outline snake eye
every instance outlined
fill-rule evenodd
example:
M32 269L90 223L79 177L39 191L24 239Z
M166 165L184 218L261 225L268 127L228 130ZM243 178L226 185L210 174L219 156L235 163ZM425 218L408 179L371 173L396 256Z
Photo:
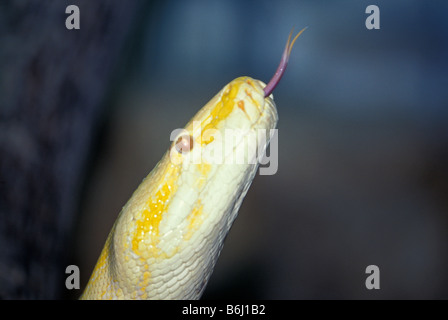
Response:
M193 139L191 135L183 135L179 137L175 143L175 147L177 152L183 154L185 154L191 151L193 147Z

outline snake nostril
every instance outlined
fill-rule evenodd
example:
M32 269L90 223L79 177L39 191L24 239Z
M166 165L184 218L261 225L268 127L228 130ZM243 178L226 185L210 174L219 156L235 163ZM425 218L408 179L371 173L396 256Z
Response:
M184 154L190 152L193 148L193 139L191 135L181 135L177 140L175 144L176 151L182 154Z

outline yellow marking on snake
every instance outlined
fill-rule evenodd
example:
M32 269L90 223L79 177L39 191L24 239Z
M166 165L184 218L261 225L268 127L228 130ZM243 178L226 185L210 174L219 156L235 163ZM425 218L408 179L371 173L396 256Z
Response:
M273 79L266 86L263 82L247 77L240 77L229 83L196 114L184 128L191 138L182 140L194 142L187 152L179 151L173 143L160 161L137 188L116 219L81 299L197 299L201 297L222 248L224 239L237 215L238 211L258 168L258 163L250 162L252 156L245 146L265 148L269 141L269 130L274 129L278 119L276 107L271 94L283 73L291 50L290 35L282 60ZM245 159L244 163L212 162L206 156L220 149L227 139L224 133L229 129L239 129L235 145L222 154L225 159L241 156ZM268 131L264 140L256 134L257 130ZM223 139L215 139L217 133ZM199 156L200 164L194 161ZM257 137L254 142L250 137Z
M206 120L205 125L202 129L202 134L207 133L211 129L218 129L218 125L225 119L230 115L234 108L234 100L238 92L238 90L245 78L241 77L236 79L228 85L223 93L221 98L219 102L214 106ZM202 143L208 144L214 140L203 138Z
M138 215L135 222L136 226L132 240L132 250L138 255L147 259L151 256L156 256L161 253L157 247L159 235L159 225L162 219L164 212L166 212L170 203L170 199L171 193L175 193L177 188L176 177L179 170L178 167L173 166L169 166L166 171L162 176L162 180L160 189L158 189L154 196L150 196L146 202L146 206L141 213L141 215Z
M187 218L189 222L188 227L187 226L188 232L185 234L184 239L189 240L193 234L199 227L200 225L203 221L203 207L200 203L200 201L198 201L198 203Z

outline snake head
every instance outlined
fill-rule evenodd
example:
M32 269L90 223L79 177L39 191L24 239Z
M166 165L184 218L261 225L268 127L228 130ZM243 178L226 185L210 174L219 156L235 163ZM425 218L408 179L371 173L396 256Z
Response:
M308 28L304 27L294 38L291 42L291 38L293 30L291 30L279 65L274 75L264 89L265 97L268 97L273 91L278 84L284 73L286 69L293 46L298 37Z

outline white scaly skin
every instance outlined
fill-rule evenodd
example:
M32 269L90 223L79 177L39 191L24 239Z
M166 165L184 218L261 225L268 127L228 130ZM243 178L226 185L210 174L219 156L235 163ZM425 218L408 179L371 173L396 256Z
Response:
M272 95L264 97L264 83L247 77L234 79L197 113L185 128L193 139L193 145L190 152L179 153L174 144L136 190L117 218L88 284L81 298L86 299L196 299L200 298L222 248L224 239L237 215L238 210L256 173L258 164L248 152L248 146L265 148L269 141L269 132L276 127L278 117ZM233 150L226 150L226 129L239 129L239 134ZM210 155L223 149L224 161L213 161ZM263 140L257 129L264 129L267 133ZM232 161L228 159L232 156L237 156ZM199 156L201 161L194 160ZM235 159L245 159L239 162Z

